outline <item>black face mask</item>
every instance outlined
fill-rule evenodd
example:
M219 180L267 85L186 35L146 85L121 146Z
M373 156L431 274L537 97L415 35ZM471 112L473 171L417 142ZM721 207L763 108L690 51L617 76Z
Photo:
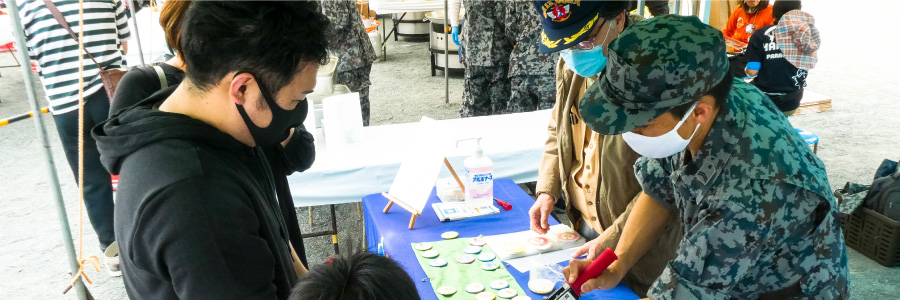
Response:
M272 121L267 127L261 128L255 125L246 112L242 105L236 105L239 112L257 146L270 146L284 141L290 135L290 129L299 126L306 119L308 112L308 104L303 100L294 110L284 110L276 103L274 98L268 91L258 77L254 76L261 93L267 104L272 115ZM239 74L248 72L240 72Z

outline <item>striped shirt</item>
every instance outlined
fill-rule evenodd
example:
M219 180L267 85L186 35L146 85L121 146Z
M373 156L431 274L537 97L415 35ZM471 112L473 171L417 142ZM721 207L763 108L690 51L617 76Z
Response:
M77 110L79 82L79 54L84 55L84 97L97 92L104 92L98 68L88 56L78 49L78 44L70 35L67 30L58 23L42 0L18 0L21 2L19 10L25 33L26 41L30 56L41 68L41 80L44 86L46 95L52 114L60 114ZM104 69L119 68L123 66L123 57L119 47L120 43L130 38L130 34L124 5L118 0L85 0L83 5L84 31L84 46ZM77 35L79 31L79 2L71 0L52 0L68 22L70 27Z

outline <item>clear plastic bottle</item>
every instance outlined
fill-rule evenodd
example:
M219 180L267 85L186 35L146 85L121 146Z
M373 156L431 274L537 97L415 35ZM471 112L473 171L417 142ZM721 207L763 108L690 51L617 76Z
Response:
M489 206L493 204L493 165L492 161L483 155L483 150L480 145L481 138L476 138L477 145L473 156L465 159L464 163L466 174L466 182L465 201L468 206L473 208Z

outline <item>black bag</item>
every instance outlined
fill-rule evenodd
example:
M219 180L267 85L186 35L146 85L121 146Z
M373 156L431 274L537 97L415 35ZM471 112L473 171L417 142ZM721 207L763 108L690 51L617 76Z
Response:
M885 160L878 172L875 176L889 174L876 179L871 186L864 200L864 206L895 221L900 221L900 170L898 170L896 162Z

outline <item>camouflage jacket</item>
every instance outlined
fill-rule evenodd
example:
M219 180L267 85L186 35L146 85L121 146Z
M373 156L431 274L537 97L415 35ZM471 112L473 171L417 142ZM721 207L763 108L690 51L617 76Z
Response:
M460 41L464 47L465 65L491 67L507 66L514 41L508 35L507 8L508 4L503 1L479 0L464 0L463 4L466 11L466 18L462 30Z
M331 23L328 29L328 49L331 54L339 58L339 62L336 72L342 72L347 71L372 65L376 58L375 50L372 46L361 20L361 16L357 8L355 0L329 0L320 2L324 14Z
M848 297L849 280L845 245L839 225L838 208L830 189L823 163L816 157L775 106L757 88L736 79L725 105L718 114L700 151L692 159L688 151L663 159L640 158L635 165L635 172L645 192L660 204L679 213L684 230L684 237L676 252L676 258L670 262L648 293L652 299L757 299L761 295L799 284L799 288L810 299L843 299Z
M514 47L509 59L509 77L531 75L535 76L544 75L554 76L556 63L559 57L558 53L543 54L539 50L540 37L542 30L540 17L532 1L516 0L507 4L506 22L508 39L514 40Z

